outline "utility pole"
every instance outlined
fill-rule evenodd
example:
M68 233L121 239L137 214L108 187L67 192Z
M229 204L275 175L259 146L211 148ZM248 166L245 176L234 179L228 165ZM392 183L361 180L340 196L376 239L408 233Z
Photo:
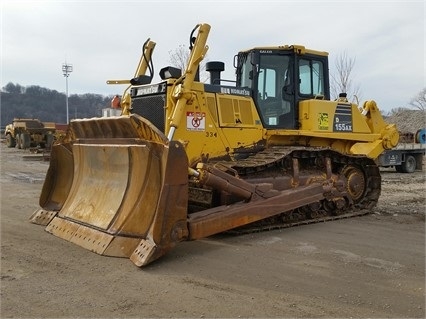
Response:
M66 124L69 124L69 113L68 96L68 78L70 74L73 70L73 66L71 64L67 64L67 62L65 62L62 66L62 71L64 76L66 80Z

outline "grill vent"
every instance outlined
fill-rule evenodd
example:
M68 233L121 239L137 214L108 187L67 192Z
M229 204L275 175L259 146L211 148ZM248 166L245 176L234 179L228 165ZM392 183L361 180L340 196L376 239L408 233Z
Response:
M132 113L140 115L148 120L162 132L164 133L165 127L165 93L160 95L156 95L135 97L132 100Z

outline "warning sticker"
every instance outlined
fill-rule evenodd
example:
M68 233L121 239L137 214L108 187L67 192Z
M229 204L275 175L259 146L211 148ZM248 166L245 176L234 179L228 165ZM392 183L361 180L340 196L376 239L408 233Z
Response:
M205 131L205 113L203 112L187 112L186 119L187 117L187 130L196 131Z
M329 120L328 113L319 113L318 116L318 129L321 130L328 130L329 128Z

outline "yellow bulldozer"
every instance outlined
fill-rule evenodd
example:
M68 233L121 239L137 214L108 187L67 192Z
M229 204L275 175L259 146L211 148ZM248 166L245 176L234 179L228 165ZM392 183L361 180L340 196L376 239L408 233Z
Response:
M185 71L169 66L160 70L160 83L153 83L152 55L156 43L147 39L134 79L109 83L129 83L122 100L122 115L108 118L76 119L70 122L66 136L53 145L49 167L40 197L40 208L30 217L31 222L46 226L46 231L102 255L130 258L139 267L146 265L164 255L180 241L199 239L226 231L244 232L285 227L366 214L378 203L381 187L381 176L375 160L384 150L394 147L398 142L398 132L395 125L385 123L375 101L367 101L360 107L349 102L343 93L337 100L330 100L328 66L328 53L309 49L299 45L257 47L239 52L234 59L236 81L221 80L224 63L215 61L206 63L206 69L210 74L210 83L199 82L199 67L208 50L207 41L210 28L209 24L197 24L190 34L190 56Z

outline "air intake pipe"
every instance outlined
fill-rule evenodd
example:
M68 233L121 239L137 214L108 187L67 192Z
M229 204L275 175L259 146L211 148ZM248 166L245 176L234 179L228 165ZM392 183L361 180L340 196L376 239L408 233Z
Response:
M225 65L223 62L217 61L211 61L206 63L206 71L210 73L210 84L220 84L221 80L221 78L220 73L225 70Z

